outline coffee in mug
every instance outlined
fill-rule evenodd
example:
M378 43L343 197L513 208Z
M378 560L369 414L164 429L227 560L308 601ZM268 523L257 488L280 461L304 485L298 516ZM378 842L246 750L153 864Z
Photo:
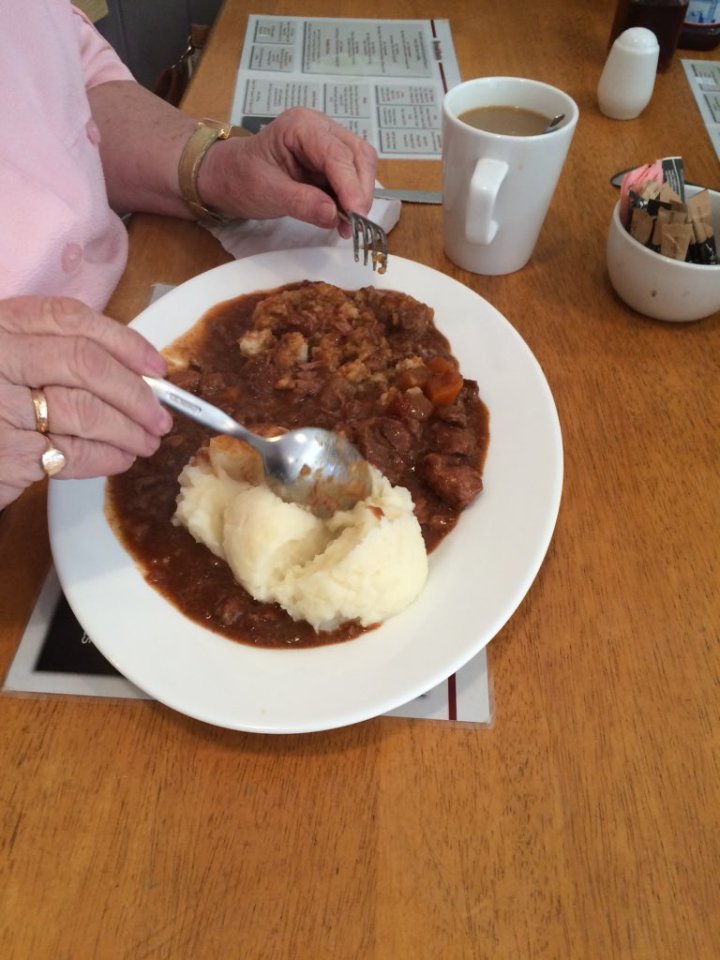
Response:
M472 108L460 114L458 119L472 127L494 133L512 136L533 136L543 133L552 119L539 112L522 107L507 105L489 105Z
M545 83L524 78L486 77L468 81L451 88L444 96L442 138L443 185L443 233L445 254L457 265L476 274L501 275L518 270L526 264L532 254L566 157L579 115L578 106L567 94ZM480 126L470 126L465 119L470 112L476 115L488 109L521 110L542 119L542 128L533 134L493 133ZM551 131L545 132L550 119L561 114L565 117Z

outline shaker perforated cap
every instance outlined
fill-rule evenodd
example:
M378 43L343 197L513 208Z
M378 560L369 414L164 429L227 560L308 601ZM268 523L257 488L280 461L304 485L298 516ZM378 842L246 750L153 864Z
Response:
M647 55L653 52L659 51L659 44L655 33L649 29L644 27L633 27L626 30L616 38L615 44L621 47L624 51L633 52L639 55Z

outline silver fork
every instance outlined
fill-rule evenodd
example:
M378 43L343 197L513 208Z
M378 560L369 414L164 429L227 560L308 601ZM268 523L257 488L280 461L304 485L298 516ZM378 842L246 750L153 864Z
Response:
M363 262L366 266L370 260L372 268L382 274L386 271L388 254L387 235L382 227L368 218L351 211L345 211L338 207L339 216L351 225L352 230L353 252L355 261L359 262L361 248L363 253Z

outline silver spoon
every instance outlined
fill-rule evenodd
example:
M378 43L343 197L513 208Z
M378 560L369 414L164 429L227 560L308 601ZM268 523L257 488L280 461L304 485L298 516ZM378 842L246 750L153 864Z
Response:
M542 132L547 133L551 131L560 124L565 117L565 113L561 113L563 114L556 115L550 120L545 128Z
M218 433L227 434L243 440L260 454L267 484L279 498L287 502L307 505L317 516L326 517L338 510L347 510L369 495L372 486L369 466L354 446L339 434L320 428L299 428L273 438L265 438L250 431L215 406L163 379L145 376L144 379L160 402Z

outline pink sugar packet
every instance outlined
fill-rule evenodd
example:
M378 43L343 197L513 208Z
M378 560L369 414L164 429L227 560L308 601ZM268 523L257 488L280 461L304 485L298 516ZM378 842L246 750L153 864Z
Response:
M652 182L657 183L658 188L662 185L664 177L662 158L650 164L646 164L627 172L623 178L620 189L620 215L621 221L626 228L628 227L630 211L630 192L640 194L645 185Z

